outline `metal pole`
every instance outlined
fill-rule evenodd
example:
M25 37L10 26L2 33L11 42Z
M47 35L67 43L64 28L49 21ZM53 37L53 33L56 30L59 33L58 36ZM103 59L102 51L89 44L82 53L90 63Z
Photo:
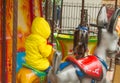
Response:
M17 31L18 17L18 0L13 0L13 37L12 50L12 83L16 83L16 62L17 48Z
M42 6L42 0L39 0L40 6L40 16L43 17L43 14L42 9L43 11Z
M117 4L118 0L115 0L115 11L117 8Z
M61 5L60 16L60 29L62 26L62 17L63 5L63 0L61 0Z
M74 53L76 49L76 46L78 45L79 37L80 34L79 34L79 30L77 30L74 32L74 46L73 46ZM84 0L82 0L81 21L80 21L80 26L83 26L83 19L84 19ZM77 54L79 50L77 50ZM75 53L74 54L75 54Z
M55 0L53 0L53 9L52 22L52 28L51 39L51 43L53 43L53 38L54 34L53 36L54 31L54 27L55 15L55 7L56 3L55 5Z
M84 13L84 0L82 0L82 6L81 17L81 23L79 24L83 25Z
M45 18L47 21L48 17L48 0L46 0L45 5Z
M6 0L2 0L2 81L1 79L2 82L0 83L6 83Z
M31 25L34 17L33 10L33 0L29 0L30 13L30 17L31 23Z

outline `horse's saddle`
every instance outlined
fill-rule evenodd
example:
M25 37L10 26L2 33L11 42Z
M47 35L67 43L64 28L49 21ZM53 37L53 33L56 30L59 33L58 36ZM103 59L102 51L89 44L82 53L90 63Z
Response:
M88 56L83 58L77 59L75 59L75 57L69 56L69 58L68 56L66 60L72 62L74 64L76 64L79 69L86 75L93 78L94 79L101 80L103 75L103 72L101 63L97 57L95 56Z

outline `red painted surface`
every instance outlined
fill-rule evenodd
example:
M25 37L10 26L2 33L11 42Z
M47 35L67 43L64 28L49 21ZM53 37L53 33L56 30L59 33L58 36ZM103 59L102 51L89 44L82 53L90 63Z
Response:
M93 56L88 56L84 58L77 59L77 60L73 57L71 56L67 57L67 60L72 62L76 64L83 72L89 76L98 80L101 80L102 78L103 72L101 63L96 56L92 55Z

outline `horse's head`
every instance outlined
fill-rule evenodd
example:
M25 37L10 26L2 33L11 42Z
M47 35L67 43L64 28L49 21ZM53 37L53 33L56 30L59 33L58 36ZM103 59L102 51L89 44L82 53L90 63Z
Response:
M119 22L120 24L120 8L118 8L114 13L111 18L111 20L109 25L108 32L112 34L114 36L114 40L112 41L108 51L110 51L107 53L113 55L114 53L113 54L109 53L111 51L116 49L116 53L118 53L120 49L120 45L119 42L120 42L119 38L120 34L119 35L120 29L119 24L120 26Z
M109 22L108 24L107 16L106 7L104 6L102 6L98 14L97 19L97 25L96 25L98 28L98 48L96 52L103 54L100 49L102 49L103 52L107 54L107 56L112 57L110 56L115 56L117 52L119 47L118 43L119 37L118 32L118 28L116 31L116 24L118 20L119 12L120 14L120 9L117 9L112 16L110 21Z
M101 40L100 40L106 49L107 56L112 57L114 56L115 58L115 56L119 50L119 44L118 46L119 36L119 30L117 29L116 28L117 21L119 21L118 18L120 15L120 8L116 10L112 16L110 21L109 24L110 25L107 25L105 29L102 30L101 35Z
M48 73L48 80L52 83L57 83L57 79L58 81L57 77L58 69L61 62L62 57L61 52L56 51L54 54L54 55L52 63L52 67Z

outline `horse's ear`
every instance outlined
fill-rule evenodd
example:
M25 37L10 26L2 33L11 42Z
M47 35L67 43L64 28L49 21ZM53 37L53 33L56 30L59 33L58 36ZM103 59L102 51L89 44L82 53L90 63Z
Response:
M113 14L111 18L110 23L108 28L108 32L113 33L114 30L116 30L116 26L118 19L118 18L120 15L120 8L118 8Z
M61 52L56 51L54 54L54 56L52 64L54 73L56 73L58 69L61 62L62 57Z
M104 5L103 5L98 13L97 20L97 25L99 26L103 26L103 27L108 23L107 10L106 6Z

